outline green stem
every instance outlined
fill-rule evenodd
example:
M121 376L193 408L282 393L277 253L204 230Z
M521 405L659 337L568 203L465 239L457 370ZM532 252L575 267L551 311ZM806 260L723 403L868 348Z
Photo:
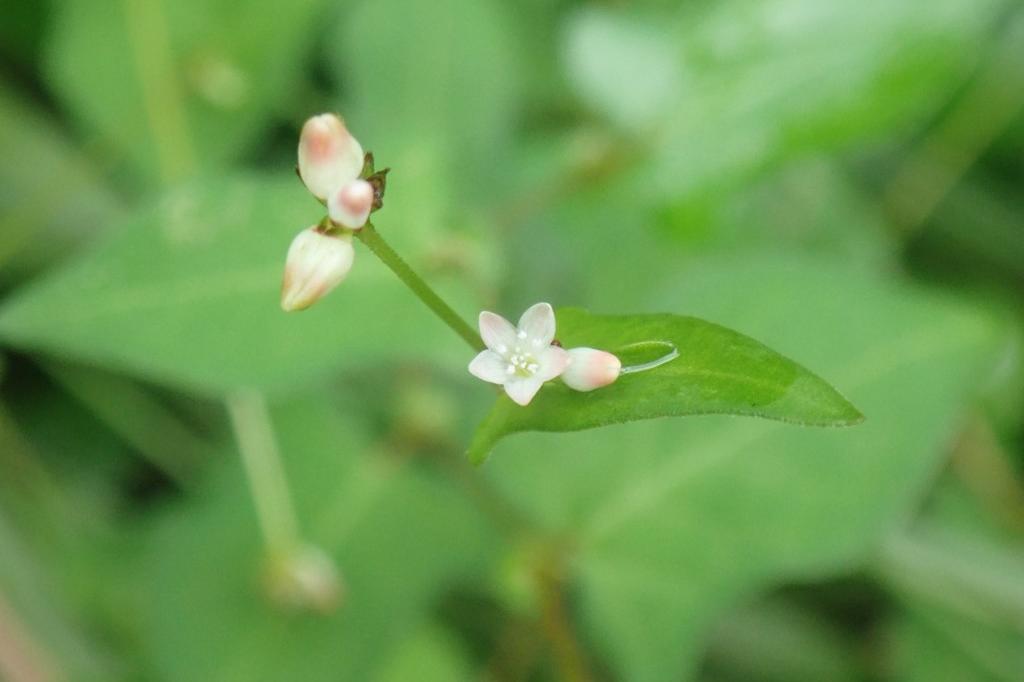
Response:
M570 682L590 682L594 679L589 667L585 653L577 638L565 603L564 592L564 568L556 555L547 556L545 563L536 569L535 578L537 592L541 601L541 626L551 647L562 678Z
M386 265L391 269L414 294L473 349L479 351L485 348L477 332L468 324L393 250L371 223L367 222L365 226L355 234Z
M239 391L228 396L226 402L255 506L262 534L270 554L286 553L294 549L299 543L298 523L292 505L269 414L262 395L255 391Z

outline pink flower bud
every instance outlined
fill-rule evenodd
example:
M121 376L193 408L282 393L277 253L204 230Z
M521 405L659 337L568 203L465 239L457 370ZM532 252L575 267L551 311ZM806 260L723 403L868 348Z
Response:
M329 195L328 202L328 213L332 222L350 229L357 230L362 228L367 220L373 204L374 192L372 185L365 180L357 179L340 187Z
M621 368L621 361L614 355L607 352L590 348L582 347L568 350L569 358L569 364L561 376L564 383L574 390L587 392L611 384L618 378Z
M303 126L298 147L298 164L300 176L311 193L323 202L334 191L358 177L364 165L364 154L361 145L350 133L341 118L334 114L322 114L308 119Z
M281 308L286 311L302 310L310 306L333 289L346 277L352 266L354 253L350 235L328 235L318 230L315 225L298 234L292 242L287 254L281 297Z

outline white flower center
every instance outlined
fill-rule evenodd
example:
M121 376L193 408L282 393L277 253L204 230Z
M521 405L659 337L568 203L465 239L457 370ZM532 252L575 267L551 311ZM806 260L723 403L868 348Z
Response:
M515 375L521 377L529 377L535 374L539 368L539 364L533 355L529 350L525 350L518 343L511 353L506 354L505 358L508 363L506 369L507 375Z

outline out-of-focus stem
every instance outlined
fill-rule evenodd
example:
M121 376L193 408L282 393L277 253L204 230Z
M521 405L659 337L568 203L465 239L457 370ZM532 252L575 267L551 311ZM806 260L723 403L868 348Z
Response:
M173 76L176 72L167 23L162 3L149 0L124 0L124 11L140 87L143 92L143 100L154 146L161 180L167 184L181 180L194 170L196 158L189 131L181 83Z
M1023 52L1020 39L1024 33L1024 12L1017 11L1009 17L1000 43L995 46L987 64L964 95L908 159L887 188L885 202L903 230L910 234L920 228L986 149L1015 119L1024 107L1024 82L1017 67Z
M0 594L0 678L12 682L49 682L60 679L52 661L48 660L36 642L32 640L27 630L19 620L16 613L5 602Z
M570 682L589 682L593 679L582 648L577 639L564 602L564 584L557 560L551 559L537 568L535 575L536 588L541 601L542 617L542 626L546 637L552 648L562 678Z
M226 402L237 441L263 536L268 549L272 554L288 552L296 547L299 541L298 528L270 418L263 396L257 391L242 391L230 395Z
M390 268L409 289L436 315L475 350L483 350L484 346L477 332L428 285L394 250L369 221L356 235L386 266Z

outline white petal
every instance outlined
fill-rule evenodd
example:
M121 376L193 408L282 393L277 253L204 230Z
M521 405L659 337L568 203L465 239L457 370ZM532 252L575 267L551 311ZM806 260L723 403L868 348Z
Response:
M322 114L308 119L303 126L298 147L298 165L301 178L312 194L322 200L326 200L331 193L359 176L364 163L364 153L360 144L350 133L341 118L333 114Z
M547 381L555 378L562 374L568 366L570 361L569 353L565 349L555 346L549 346L536 355L539 366L537 376L543 381Z
M329 195L327 204L329 216L333 223L355 230L361 229L365 224L372 208L374 193L372 185L364 179L357 179L342 186Z
M481 337L487 347L500 354L504 354L510 351L516 344L516 329L504 318L492 312L482 311L479 317L479 326Z
M527 406L540 389L544 381L535 375L529 377L513 377L504 384L504 390L511 399L522 406Z
M571 388L578 391L590 391L613 383L620 376L621 362L614 354L590 348L581 347L568 350L570 364L561 377L563 382Z
M534 347L545 347L550 345L554 338L556 324L554 312L550 304L542 302L534 305L524 312L519 321L519 330L524 331Z
M496 353L490 350L484 350L479 353L471 362L468 367L470 373L482 380L490 383L499 384L503 384L508 380L509 376L507 369L509 363Z
M302 310L310 306L337 286L347 275L353 263L354 253L350 237L322 234L315 225L298 234L290 245L287 255L281 298L281 307L286 311Z

